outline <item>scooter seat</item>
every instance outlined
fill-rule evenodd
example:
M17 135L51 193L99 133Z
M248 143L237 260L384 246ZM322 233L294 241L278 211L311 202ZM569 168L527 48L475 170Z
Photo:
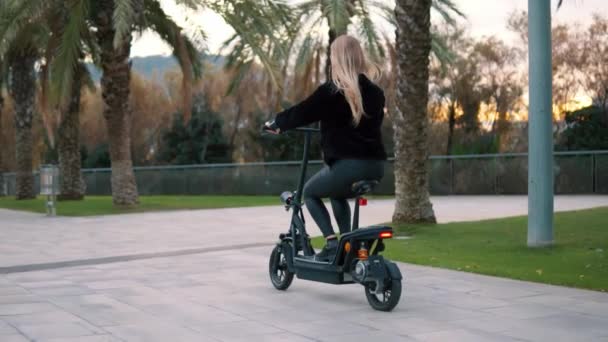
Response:
M379 183L379 181L375 180L364 180L353 183L351 189L356 196L362 196L372 191Z

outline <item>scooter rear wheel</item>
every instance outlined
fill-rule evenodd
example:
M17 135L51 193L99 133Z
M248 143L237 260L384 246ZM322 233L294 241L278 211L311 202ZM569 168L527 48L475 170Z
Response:
M400 299L402 288L401 280L392 279L382 292L381 294L376 294L375 291L374 284L369 284L365 285L365 292L368 302L375 310L382 311L389 311L393 310L398 303Z
M288 270L288 267L285 253L282 250L283 247L281 245L277 245L273 250L270 256L269 265L269 272L271 281L274 287L279 290L286 290L291 284L294 278L294 274Z

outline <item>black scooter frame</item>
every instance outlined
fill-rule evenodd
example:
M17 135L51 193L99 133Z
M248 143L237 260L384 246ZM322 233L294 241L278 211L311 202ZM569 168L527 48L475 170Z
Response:
M311 140L311 134L320 130L312 128L299 128L295 131L305 132L305 140L302 164L297 190L294 195L285 199L286 210L292 210L292 218L289 233L280 235L280 240L279 244L286 258L288 271L296 274L298 278L303 279L334 284L349 284L355 282L351 273L358 258L356 253L360 246L365 246L369 251L369 261L373 264L382 265L376 268L375 274L369 274L367 282L375 281L378 288L383 288L383 282L386 278L401 280L402 276L398 268L394 263L385 260L377 254L384 250L383 238L379 237L381 233L392 235L392 228L384 226L369 227L362 229L358 229L359 209L359 198L356 198L352 231L341 236L336 257L330 262L321 262L314 259L315 252L312 246L305 227L305 221L302 209L302 196L309 158L308 154ZM350 249L347 253L345 249L348 242Z

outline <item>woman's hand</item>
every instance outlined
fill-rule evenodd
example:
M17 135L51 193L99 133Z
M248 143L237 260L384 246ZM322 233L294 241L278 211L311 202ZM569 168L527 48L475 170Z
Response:
M277 135L281 133L280 130L280 129L273 119L265 123L263 127L263 131L264 131L271 134L275 134Z

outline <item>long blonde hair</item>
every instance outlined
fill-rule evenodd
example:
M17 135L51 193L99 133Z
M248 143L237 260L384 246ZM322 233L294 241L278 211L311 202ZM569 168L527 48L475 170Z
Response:
M335 39L331 46L331 77L333 82L336 86L344 95L352 111L354 125L357 126L365 114L363 106L363 101L361 91L359 85L359 74L365 74L369 79L374 80L379 76L379 68L367 59L359 42L357 39L347 35L341 35Z

